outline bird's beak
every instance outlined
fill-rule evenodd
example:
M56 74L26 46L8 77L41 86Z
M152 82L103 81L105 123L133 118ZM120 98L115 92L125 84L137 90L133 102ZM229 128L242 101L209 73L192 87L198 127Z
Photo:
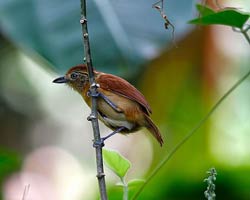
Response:
M53 83L67 83L68 81L69 80L65 78L65 76L57 78L54 80L53 79Z

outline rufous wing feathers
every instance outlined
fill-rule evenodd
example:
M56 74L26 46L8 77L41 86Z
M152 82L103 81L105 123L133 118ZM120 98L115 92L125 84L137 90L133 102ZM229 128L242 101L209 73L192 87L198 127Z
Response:
M149 115L152 112L150 107L145 98L137 89L128 82L125 80L121 78L111 74L100 73L97 79L99 84L102 89L111 91L117 94L125 97L134 101L135 101L141 105L145 113Z

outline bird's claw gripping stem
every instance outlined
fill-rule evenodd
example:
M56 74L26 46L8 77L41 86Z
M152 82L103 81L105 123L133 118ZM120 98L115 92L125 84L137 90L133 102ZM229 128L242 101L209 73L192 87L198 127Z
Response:
M122 127L117 128L116 130L104 137L100 138L101 139L97 141L93 140L93 147L97 148L98 147L103 147L105 145L104 142L105 140L119 132L125 129L126 128L122 126Z
M93 121L91 120L96 119L96 116L92 114L90 114L87 118L88 121Z
M117 112L121 112L121 111L117 106L117 105L110 100L110 99L100 92L96 91L94 94L90 91L88 91L87 94L89 96L97 98L99 97L103 99L109 106Z
M99 148L97 147L102 148L105 144L104 143L104 139L103 138L99 138L101 139L97 141L93 140L93 147L95 148Z

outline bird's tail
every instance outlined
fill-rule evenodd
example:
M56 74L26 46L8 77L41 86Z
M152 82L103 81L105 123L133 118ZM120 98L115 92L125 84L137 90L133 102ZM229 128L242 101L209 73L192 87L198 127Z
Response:
M159 130L152 120L151 120L149 116L145 114L145 118L147 123L146 124L146 128L150 131L160 144L162 147L163 143L163 139Z

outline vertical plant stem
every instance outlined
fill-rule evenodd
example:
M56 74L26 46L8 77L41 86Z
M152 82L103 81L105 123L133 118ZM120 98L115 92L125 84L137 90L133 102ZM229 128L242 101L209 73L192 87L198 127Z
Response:
M128 185L124 178L125 177L121 178L121 180L123 184L123 200L128 200Z
M94 74L91 55L90 47L88 30L87 23L87 17L86 0L81 0L81 17L80 22L82 26L82 30L84 47L84 60L86 60L86 62L88 70L90 85L91 85L90 90L92 98L92 102L91 113L89 117L88 118L91 122L92 123L94 138L94 142L97 143L101 144L100 131L99 129L97 109L97 99L95 94L97 93L97 89L98 85L96 84ZM107 200L107 194L106 189L105 176L103 166L103 165L102 145L95 145L96 153L97 176L97 177L99 185L99 189L101 200Z

